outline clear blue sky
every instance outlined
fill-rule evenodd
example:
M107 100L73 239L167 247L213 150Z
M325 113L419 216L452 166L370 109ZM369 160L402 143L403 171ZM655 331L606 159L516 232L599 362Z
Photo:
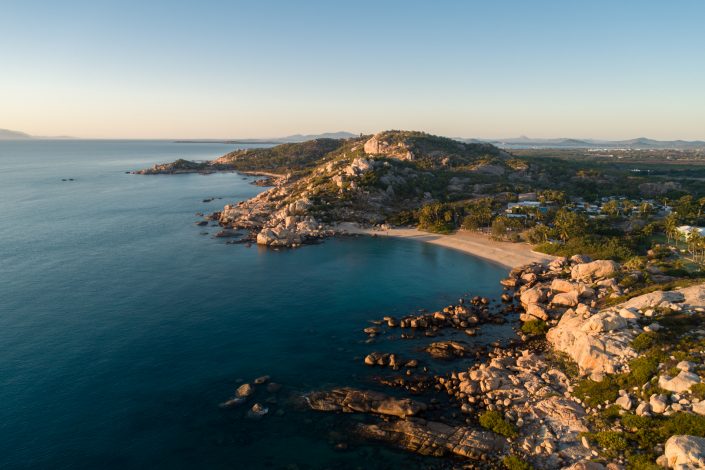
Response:
M639 137L705 139L705 1L586 1L443 1L332 1L156 1L63 1L1 0L0 5L0 127L42 135L70 135L84 137L260 137L342 130L365 133L390 128L417 129L445 135L469 137L552 136L615 138Z

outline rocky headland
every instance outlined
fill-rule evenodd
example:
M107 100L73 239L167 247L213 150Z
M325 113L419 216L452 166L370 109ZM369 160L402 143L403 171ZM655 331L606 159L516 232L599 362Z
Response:
M346 139L319 139L297 144L285 144L270 148L237 150L210 162L192 162L181 160L136 172L140 174L170 174L192 172L238 171L244 173L267 174L273 187L246 201L225 205L222 211L212 215L225 228L245 231L244 240L262 245L294 247L346 232L340 225L350 222L368 227L400 222L400 216L449 193L459 197L478 197L495 188L498 178L529 179L528 164L489 144L465 143L419 132L387 131L372 136Z

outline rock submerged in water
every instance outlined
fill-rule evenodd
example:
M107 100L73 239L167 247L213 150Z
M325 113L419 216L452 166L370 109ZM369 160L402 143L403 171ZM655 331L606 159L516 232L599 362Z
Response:
M451 359L464 357L473 351L470 348L460 342L448 340L446 341L441 341L432 343L426 347L425 351L431 355L434 359Z
M249 411L248 410L247 416L250 418L258 419L263 417L264 416L269 412L269 408L268 408L264 406L259 403L255 403Z
M236 397L239 398L246 398L252 395L255 391L254 387L250 384L246 383L242 385L236 390Z
M426 410L427 404L406 398L394 398L379 392L360 390L349 387L343 387L327 391L310 392L305 398L310 408L319 411L339 411L349 413L372 413L403 418L416 415Z

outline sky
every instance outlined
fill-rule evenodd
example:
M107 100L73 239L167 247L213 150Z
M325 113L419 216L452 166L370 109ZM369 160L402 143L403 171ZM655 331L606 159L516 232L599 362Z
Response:
M446 136L486 138L533 137L705 139L705 2L697 0L662 1L476 0L330 0L70 1L0 0L0 127L42 136L67 135L88 138L253 138L340 131L371 133L386 129L421 130Z

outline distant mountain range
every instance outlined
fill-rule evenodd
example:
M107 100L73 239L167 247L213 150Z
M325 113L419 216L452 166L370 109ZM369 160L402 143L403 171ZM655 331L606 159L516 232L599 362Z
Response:
M535 139L523 136L517 138L481 140L475 139L459 139L468 142L487 142L503 148L610 148L615 149L619 148L642 149L700 149L705 148L705 141L686 141L682 140L662 141L643 137L626 140L613 140L564 138L546 139Z
M70 139L74 139L74 137L66 136L35 136L28 134L24 132L5 129L0 129L0 141L5 140L28 140L35 139L39 140L43 139L47 140Z
M343 131L318 134L311 134L305 135L301 134L297 134L284 137L263 139L259 138L255 139L249 139L245 138L241 139L230 139L224 140L202 139L178 140L177 143L211 143L215 142L219 143L236 144L272 144L293 143L297 143L324 138L337 139L342 139L354 137L358 137L360 135Z
M490 143L501 148L584 148L607 148L616 149L620 148L641 149L705 149L705 141L690 141L678 140L664 141L642 137L626 140L579 139L573 138L562 138L544 139L521 136L516 138L493 139L457 138L455 139L467 143ZM198 139L176 140L180 143L214 143L212 142L235 144L270 144L295 143L324 138L338 139L359 137L359 134L343 131L318 134L297 134L283 137L266 139ZM0 129L0 140L56 139L66 139L72 137L45 137L33 136L23 132L5 129Z

